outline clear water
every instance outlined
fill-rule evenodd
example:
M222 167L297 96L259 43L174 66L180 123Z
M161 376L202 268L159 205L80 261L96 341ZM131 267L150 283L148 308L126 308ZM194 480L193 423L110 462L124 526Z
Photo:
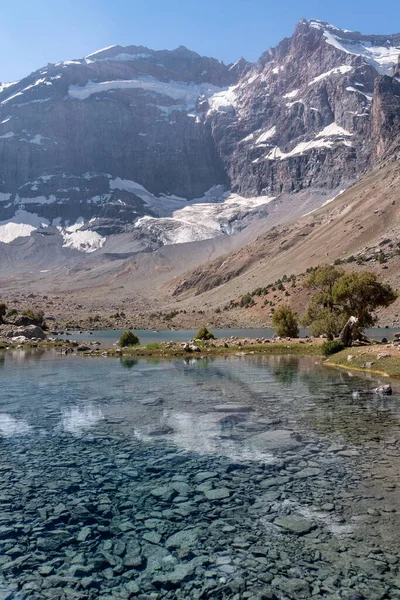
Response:
M20 350L0 356L0 599L9 599L235 599L369 599L400 598L400 496L400 409L397 396L379 397L372 391L378 381L322 367L309 357L223 357L214 359L149 361L128 359L84 358Z
M176 341L186 341L193 338L198 330L170 330L164 331L136 330L142 344L157 343L166 342L171 340ZM116 343L124 330L93 330L89 335L88 332L71 332L71 334L59 336L62 339L74 339L80 341L86 341L99 342L102 347L110 347L115 341ZM219 338L228 338L232 336L243 338L272 338L275 334L274 328L231 328L229 329L212 329L213 333ZM393 339L394 333L398 332L400 328L394 328L388 329L382 328L366 329L366 335L372 339L381 341L385 337L390 340ZM308 330L304 329L300 329L300 336L304 336L308 334Z

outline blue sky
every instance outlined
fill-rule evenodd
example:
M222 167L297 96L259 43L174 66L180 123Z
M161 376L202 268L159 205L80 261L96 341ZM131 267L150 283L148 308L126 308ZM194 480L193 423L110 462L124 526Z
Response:
M256 60L262 52L279 42L284 36L290 36L297 22L303 17L320 19L348 29L357 29L367 33L392 33L400 31L400 17L397 0L387 0L383 3L371 0L240 0L10 0L2 0L0 15L0 82L17 80L50 62L82 57L98 49L114 44L129 45L145 45L154 49L171 48L184 45L202 54L213 56L227 63L236 61L242 55L249 60Z

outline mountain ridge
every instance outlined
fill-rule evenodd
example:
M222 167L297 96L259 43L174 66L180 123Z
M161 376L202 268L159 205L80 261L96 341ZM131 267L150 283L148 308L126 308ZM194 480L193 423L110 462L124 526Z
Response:
M143 46L114 46L93 52L85 58L51 64L8 86L0 86L0 253L3 273L35 268L35 256L41 256L40 266L64 264L68 267L87 261L89 252L107 269L143 252L155 252L167 245L215 240L215 246L224 249L223 236L237 236L230 246L248 243L254 230L297 219L348 188L386 156L396 157L399 116L399 80L400 34L376 36L343 30L313 19L300 21L291 37L263 53L257 62L249 63L243 59L229 65L181 47L174 50L151 50ZM192 252L186 244L181 251Z

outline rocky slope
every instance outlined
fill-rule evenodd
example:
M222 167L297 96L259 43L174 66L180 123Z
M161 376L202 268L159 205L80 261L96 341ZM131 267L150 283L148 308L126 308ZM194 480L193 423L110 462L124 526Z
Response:
M22 264L27 269L80 262L79 251L94 252L101 262L127 258L143 251L153 251L162 246L209 239L235 234L258 221L269 224L293 220L344 190L391 149L392 153L399 129L400 99L399 67L400 35L368 36L339 29L318 21L301 21L290 39L267 51L254 65L242 59L229 67L213 58L202 57L182 47L172 51L155 51L142 47L111 47L81 59L48 65L19 82L0 86L0 255L3 271Z
M289 303L296 312L302 313L310 298L310 291L302 289L302 281L308 268L327 263L341 264L347 271L370 269L396 289L400 289L400 228L398 190L400 179L400 162L392 161L374 170L347 191L321 208L305 216L294 223L273 228L242 249L220 257L185 273L182 278L172 280L164 291L184 309L190 306L207 307L210 316L217 310L218 317L213 316L211 320L220 319L228 323L257 324L270 322L270 306ZM387 309L382 309L379 314L380 325L400 324L400 298ZM252 299L245 307L238 306L242 297L249 293ZM259 289L274 283L276 289L258 293ZM284 286L275 285L284 276ZM297 285L292 285L292 274Z

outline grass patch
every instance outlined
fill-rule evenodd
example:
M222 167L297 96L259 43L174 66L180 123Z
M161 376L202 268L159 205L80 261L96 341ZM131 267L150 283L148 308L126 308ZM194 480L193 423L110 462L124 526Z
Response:
M372 349L361 348L349 348L329 357L325 364L341 367L351 370L355 370L383 374L396 378L400 378L400 356L392 355L390 349L386 350L381 347ZM388 356L377 358L381 355L387 354ZM350 355L351 359L348 358Z

